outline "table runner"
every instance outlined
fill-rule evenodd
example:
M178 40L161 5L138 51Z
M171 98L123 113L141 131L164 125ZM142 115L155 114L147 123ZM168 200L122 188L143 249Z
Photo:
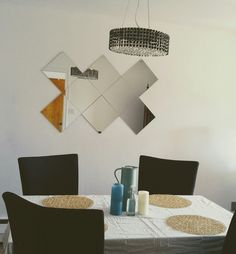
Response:
M157 253L166 254L196 254L207 254L211 253L220 254L222 249L224 239L226 232L223 233L216 236L197 236L174 230L168 226L167 226L165 221L169 216L185 214L194 215L198 215L208 217L220 221L228 228L230 222L233 214L202 196L181 196L188 199L192 202L191 206L185 208L169 209L150 205L149 216L113 216L109 214L110 196L101 196L89 195L88 197L94 200L94 206L91 208L104 209L105 222L108 226L108 229L105 233L105 254L122 254L126 253L145 254ZM38 204L46 196L27 196L26 199ZM12 254L12 241L10 236L8 245L9 249L6 254Z

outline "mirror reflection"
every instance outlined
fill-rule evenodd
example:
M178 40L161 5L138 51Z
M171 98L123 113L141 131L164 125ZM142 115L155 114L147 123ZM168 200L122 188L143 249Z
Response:
M121 119L126 123L135 134L137 134L151 122L155 117L152 113L142 101L139 98L133 102L128 109L120 115Z
M48 120L55 127L61 132L67 128L70 124L80 116L82 111L93 102L93 97L89 100L91 96L91 89L86 93L90 84L87 79L98 79L98 70L88 69L84 72L81 72L78 67L75 66L75 64L65 53L61 52L51 61L44 67L42 71L47 77L58 89L60 93L57 97L44 108L41 112ZM96 98L100 95L98 94L94 97Z
M139 97L145 92L147 88L156 82L157 78L143 60L140 60L136 63L121 76L105 56L99 57L95 62L90 65L88 69L82 72L64 52L61 52L41 70L58 90L58 94L41 112L55 128L61 132L65 129L81 115L87 120L96 131L100 133L106 129L117 117L120 117L131 129L135 134L139 133L148 123L152 121L155 117L142 101Z

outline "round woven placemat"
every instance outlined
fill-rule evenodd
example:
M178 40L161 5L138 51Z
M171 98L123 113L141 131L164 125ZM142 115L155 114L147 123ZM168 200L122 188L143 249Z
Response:
M182 208L190 206L192 203L191 201L179 196L173 195L159 194L149 195L149 202L150 204L165 208Z
M166 221L167 225L178 231L180 231L191 234L200 235L214 235L218 234L223 233L226 229L225 225L218 221L213 219L201 216L193 215L176 215L178 216L173 216L169 217Z
M90 207L94 204L93 200L83 196L73 195L64 195L62 196L56 196L47 198L43 200L42 199L42 204L47 207L61 208L78 209L85 209Z

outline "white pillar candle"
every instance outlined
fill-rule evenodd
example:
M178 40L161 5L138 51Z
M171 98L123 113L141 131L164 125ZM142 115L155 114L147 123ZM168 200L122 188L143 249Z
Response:
M147 191L139 191L138 194L138 214L143 215L148 215L149 207L149 192Z

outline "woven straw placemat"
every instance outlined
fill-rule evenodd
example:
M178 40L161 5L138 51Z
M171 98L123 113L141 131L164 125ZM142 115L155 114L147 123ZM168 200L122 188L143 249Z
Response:
M47 198L43 200L42 199L42 204L47 207L61 208L78 209L85 209L91 207L94 203L94 201L86 197L77 195L64 195L62 196L56 196Z
M176 215L178 216L173 216L169 217L166 221L167 225L178 231L180 231L191 234L200 235L214 235L218 234L223 233L226 229L225 225L218 221L213 219L201 216L193 215Z
M182 208L190 206L192 203L191 201L182 197L174 195L159 194L149 195L149 202L150 204L165 208Z

